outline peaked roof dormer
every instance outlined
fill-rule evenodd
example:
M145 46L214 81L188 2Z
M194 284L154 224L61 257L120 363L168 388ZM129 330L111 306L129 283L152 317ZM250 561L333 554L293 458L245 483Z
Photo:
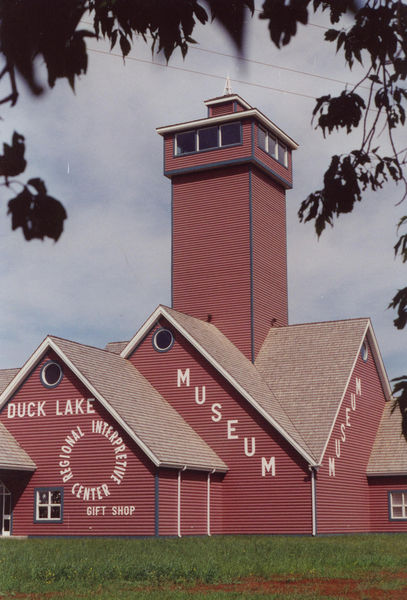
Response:
M48 336L10 382L0 396L0 410L6 405L16 391L49 351L53 351L63 364L72 371L90 392L157 467L186 468L210 471L227 471L227 466L170 405L162 397L131 363L115 353L59 338Z

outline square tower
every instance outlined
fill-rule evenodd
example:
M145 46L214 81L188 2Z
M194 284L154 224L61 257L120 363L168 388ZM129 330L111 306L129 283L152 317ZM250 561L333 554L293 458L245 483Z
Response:
M254 360L271 326L288 325L285 190L292 187L292 150L298 147L296 143L257 109L253 108L237 94L228 95L204 101L209 112L206 118L159 128L158 133L164 137L164 173L172 182L172 307L180 311L215 324L250 360Z

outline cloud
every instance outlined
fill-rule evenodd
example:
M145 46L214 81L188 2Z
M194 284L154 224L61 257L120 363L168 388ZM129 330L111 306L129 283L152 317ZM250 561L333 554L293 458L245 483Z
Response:
M399 192L390 185L378 195L368 195L350 216L344 216L318 240L311 226L300 225L296 214L302 198L319 186L330 155L353 147L355 136L334 135L326 140L310 124L313 101L300 95L277 92L270 87L315 96L342 89L340 84L304 74L310 72L333 79L350 79L334 47L323 50L321 28L303 26L296 40L280 52L268 41L266 24L255 17L249 26L246 56L257 61L295 69L298 73L227 57L236 51L218 26L197 29L198 49L191 49L185 61L177 54L166 67L162 58L155 58L156 64L147 64L152 54L142 40L138 40L124 67L121 58L91 51L89 73L78 82L75 96L65 82L58 82L56 88L37 101L23 93L17 107L5 112L4 137L16 129L27 135L28 177L44 177L50 194L64 201L69 217L61 241L25 242L20 232L11 232L4 203L0 223L0 251L5 259L1 262L0 369L21 365L48 332L102 347L109 340L130 338L159 302L170 303L170 182L163 176L162 139L154 132L156 127L206 116L203 100L222 94L225 75L230 74L233 90L267 115L301 145L294 157L294 189L287 196L289 286L291 322L312 321L370 315L392 375L403 366L400 358L406 333L394 331L391 312L384 310L396 288L403 286L404 268L393 260L392 249L395 239L395 225L403 208L394 208ZM106 47L91 42L96 50ZM352 81L359 77L356 66Z

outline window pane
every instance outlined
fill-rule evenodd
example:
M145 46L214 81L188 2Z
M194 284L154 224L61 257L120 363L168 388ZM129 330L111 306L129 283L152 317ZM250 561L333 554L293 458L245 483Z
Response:
M205 150L203 149L213 148L218 146L218 127L208 127L198 131L198 144L199 150Z
M41 491L43 492L38 492L38 498L39 504L47 504L48 502L48 492L46 491Z
M393 507L395 505L401 505L402 503L402 493L400 492L394 492L391 494Z
M176 136L176 140L177 148L176 153L181 154L196 151L195 136L195 131L188 131L190 132L181 133Z
M55 506L51 507L51 518L54 519L59 519L61 515L61 510L59 506Z
M286 148L280 141L278 144L278 161L284 165L286 165Z
M268 136L268 153L275 158L277 157L277 140L273 137L269 135Z
M242 142L241 141L241 128L240 123L236 123L226 124L221 126L221 145L223 146Z
M48 507L44 506L45 507L41 506L39 508L38 514L40 519L47 519L48 517Z
M258 131L258 143L259 147L265 151L267 151L266 142L267 137L266 133L263 129L259 128Z
M392 513L393 518L402 518L403 516L403 514L402 507L397 506L393 506Z
M53 491L51 494L51 503L54 504L60 504L61 502L61 493L58 489L57 491Z

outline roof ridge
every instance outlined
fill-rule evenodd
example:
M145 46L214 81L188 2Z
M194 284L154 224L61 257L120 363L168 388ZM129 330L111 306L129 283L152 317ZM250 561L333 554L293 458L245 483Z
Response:
M313 325L318 325L338 323L352 322L361 321L371 321L370 317L353 317L351 318L339 319L335 319L323 321L316 321L297 323L289 324L285 326L275 327L270 328L269 331L273 330L290 328L302 326Z

